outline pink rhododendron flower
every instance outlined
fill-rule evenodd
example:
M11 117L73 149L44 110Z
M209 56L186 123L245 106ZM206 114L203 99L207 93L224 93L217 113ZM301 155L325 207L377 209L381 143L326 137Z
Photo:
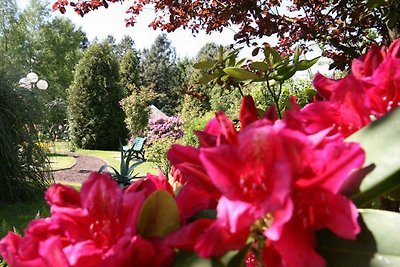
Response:
M24 238L11 232L0 242L0 254L10 266L49 266L53 267L78 266L86 267L97 266L168 266L173 260L174 252L161 241L157 240L147 240L141 237L137 231L136 225L140 210L147 193L143 190L132 192L123 191L113 179L107 174L92 173L83 184L80 193L70 187L56 184L50 187L46 194L46 199L51 206L51 217L32 221L25 232Z
M332 133L340 133L345 136L348 136L357 130L370 123L372 118L378 118L390 111L400 106L400 39L396 39L387 50L383 46L380 50L376 45L372 45L367 54L357 59L353 60L351 68L353 73L339 80L328 79L317 72L313 83L319 94L325 101L315 102L308 105L302 110L303 120L309 132L316 132L326 128L332 127Z
M187 182L182 189L182 197L187 200L186 192L200 192L193 194L209 200L210 192L220 192L213 197L218 200L216 221L207 220L207 224L190 223L174 233L171 243L180 244L176 241L186 233L191 233L191 243L184 242L184 248L194 250L203 257L219 256L227 251L244 246L252 228L258 225L257 221L264 221L265 225L258 231L267 239L262 258L263 263L275 262L277 264L268 266L324 266L325 262L315 251L314 231L327 227L343 238L354 238L359 231L357 220L358 215L354 205L339 192L353 170L361 167L364 161L364 153L358 144L345 143L342 136L329 134L330 130L317 131L312 134L306 133L300 111L296 105L285 121L273 121L258 117L254 102L250 97L244 97L240 115L241 127L240 131L235 131L223 113L217 113L217 118L211 122L210 132L204 132L198 135L200 139L215 140L197 149L181 146L174 146L169 153L170 158L175 167L183 170L182 174L188 177ZM204 201L194 202L192 206L185 205L185 214L192 209L199 211L208 207ZM291 244L290 235L299 230L304 240ZM217 238L226 242L205 242ZM296 249L300 252L290 254L288 248ZM186 158L190 159L191 169L187 168Z

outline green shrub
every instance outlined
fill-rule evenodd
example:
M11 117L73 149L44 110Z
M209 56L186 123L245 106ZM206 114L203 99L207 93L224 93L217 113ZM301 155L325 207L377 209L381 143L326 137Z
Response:
M101 44L95 44L89 47L76 67L73 83L69 89L69 109L70 137L72 142L79 148L103 150L109 150L118 149L119 145L119 140L124 140L128 134L124 122L124 114L119 104L123 96L122 88L119 83L119 69L118 62L109 44L103 43Z
M175 138L169 137L165 137L159 139L153 140L152 144L146 148L146 159L149 161L154 163L167 177L171 170L171 164L167 158L167 153L170 148L172 144L178 143L178 142Z
M120 101L122 108L125 113L125 122L131 136L143 136L146 131L148 125L150 113L150 109L149 104L156 96L153 90L149 87L143 87L138 90L133 90L130 96L127 97Z
M14 90L6 77L0 73L0 161L0 203L7 202L14 202L41 196L45 188L47 188L53 180L49 171L49 167L48 160L40 144L36 127L42 118L37 110L38 104L37 96L33 93L24 89L20 89Z
M173 143L180 143L180 139L184 136L183 122L180 118L176 117L164 117L162 118L150 120L149 127L149 131L147 134L147 141L146 156L147 160L154 163L158 168L162 170L167 177L171 170L171 165L167 157L167 152Z
M184 124L185 133L181 141L182 141L183 144L192 146L197 147L199 144L197 137L194 132L197 131L203 131L208 121L214 117L214 113L212 112L208 112L202 116L198 118L187 121Z

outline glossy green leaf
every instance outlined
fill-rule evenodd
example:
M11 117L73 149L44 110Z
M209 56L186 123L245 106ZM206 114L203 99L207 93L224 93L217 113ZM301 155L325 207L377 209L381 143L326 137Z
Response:
M220 45L218 51L218 62L222 64L223 62L224 53L224 49L222 45Z
M281 73L276 74L278 75L273 76L273 79L279 82L281 82L285 81L289 79L295 74L297 70L296 71L296 66L292 65L291 66L290 68L284 68L284 72L282 68L281 71Z
M250 249L252 244L250 243L240 250L232 251L231 251L227 253L223 256L221 257L221 261L224 262L227 267L244 267L246 266L246 262L245 264L246 257Z
M385 0L367 0L367 4L369 8L375 8L383 6L387 4Z
M229 75L225 75L221 77L221 81L225 82L226 81L228 80L230 76Z
M209 74L201 77L197 82L199 84L207 84L211 81L217 78L218 76L219 78L219 73L212 73L214 74Z
M202 258L196 254L195 253L187 252L179 252L176 256L174 261L172 265L172 267L213 267L212 263L210 260Z
M300 48L298 45L295 49L293 62L295 63L293 64L297 64L299 62L300 52Z
M366 159L365 166L375 163L375 169L366 176L361 182L359 191L351 196L352 199L359 207L368 203L375 198L400 186L400 109L398 108L382 117L350 136L347 140L360 143L366 154Z
M302 60L296 64L298 72L299 71L306 70L313 66L318 61L320 57L317 57L311 60Z
M241 59L237 62L235 66L238 67L240 67L242 64L246 59L247 58L243 58Z
M269 70L269 66L264 62L252 62L251 65L251 67L255 69L256 70L262 71L266 71Z
M138 221L137 227L140 234L145 237L163 237L173 231L180 227L180 222L179 211L176 203L174 198L170 193L164 190L159 190L152 193L145 201L141 209Z
M347 240L338 237L327 230L322 231L317 234L317 248L327 261L327 266L338 267L352 267L356 266L369 267L400 266L400 214L393 212L367 209L365 210L360 210L360 216L359 220L362 230L355 240Z
M305 94L308 96L306 97L312 98L316 96L317 95L317 91L316 90L307 88L306 90L305 88Z
M207 70L212 68L218 61L216 60L205 60L207 61L202 61L198 62L193 65L194 68L197 69Z
M265 58L271 60L272 65L278 62L282 61L282 59L276 49L272 47L265 47L264 50L264 54Z
M244 69L234 67L224 68L224 72L230 76L240 80L255 79L259 77L254 73Z
M236 57L232 56L231 56L228 61L228 66L231 67L235 66L236 62Z

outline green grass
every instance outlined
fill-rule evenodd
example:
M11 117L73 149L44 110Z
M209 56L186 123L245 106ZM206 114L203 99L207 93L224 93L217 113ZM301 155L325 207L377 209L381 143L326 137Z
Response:
M33 200L15 203L13 204L0 204L0 216L1 220L0 235L0 239L6 235L10 231L14 231L20 234L23 234L23 231L27 226L30 221L36 218L42 218L50 216L50 211L49 206L44 199L44 195ZM64 184L69 185L73 187L77 190L80 190L81 184L62 181L55 181Z
M67 169L72 167L76 164L76 160L74 157L62 154L55 153L51 153L47 156L49 156L50 164L51 168L53 171L58 170Z
M121 169L120 168L120 151L114 151L94 150L80 149L76 149L75 152L79 154L94 156L100 158L113 167L117 170ZM148 173L157 174L158 170L154 164L150 162L144 162L136 168L134 174L138 173L141 177ZM52 148L52 153L63 154L69 151L71 146L66 142L56 142Z
M9 231L14 231L20 234L23 234L23 230L27 227L28 223L32 220L39 217L48 217L50 214L49 209L49 205L45 202L44 198L24 202L20 202L12 204L0 204L0 217L1 219L0 238L4 237Z

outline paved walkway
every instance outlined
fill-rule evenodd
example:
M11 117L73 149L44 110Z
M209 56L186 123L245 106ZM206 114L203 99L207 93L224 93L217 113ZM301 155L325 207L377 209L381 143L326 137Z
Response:
M98 171L101 167L107 163L99 158L91 156L78 154L74 153L70 153L67 155L73 156L76 160L76 164L71 168L63 170L53 171L53 176L56 181L65 181L79 183L83 182L88 176L90 172L94 171Z

